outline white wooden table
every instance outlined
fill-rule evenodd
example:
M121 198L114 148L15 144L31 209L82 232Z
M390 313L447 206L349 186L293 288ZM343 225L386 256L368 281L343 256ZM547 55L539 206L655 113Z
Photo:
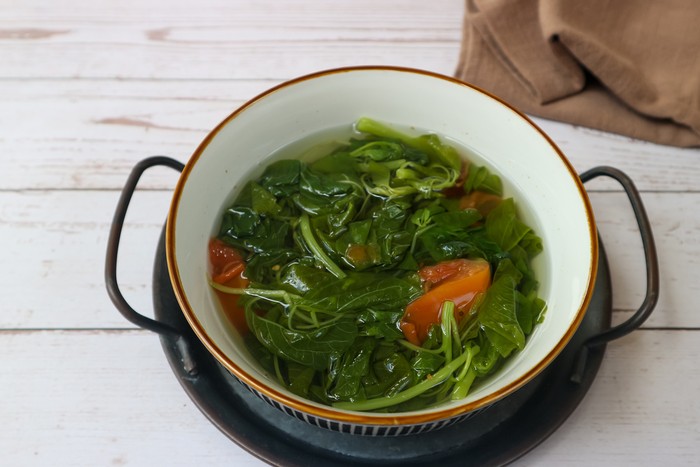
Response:
M173 376L156 335L132 326L119 315L106 295L103 278L106 239L118 194L132 166L147 155L166 154L185 162L205 134L241 103L276 83L312 71L339 66L366 64L406 65L451 74L458 59L463 0L311 0L87 1L6 0L0 3L0 403L0 465L261 465L260 461L227 439L194 406ZM700 150L665 147L559 123L538 120L580 172L602 163L620 168L636 181L653 224L661 265L661 299L655 312L640 330L610 344L597 379L579 408L555 434L517 463L523 465L697 465L700 458L700 284ZM150 312L153 256L177 174L164 168L146 173L128 214L119 263L120 282L133 307ZM625 195L612 181L587 184L613 272L614 322L622 322L640 304L645 290L641 242Z

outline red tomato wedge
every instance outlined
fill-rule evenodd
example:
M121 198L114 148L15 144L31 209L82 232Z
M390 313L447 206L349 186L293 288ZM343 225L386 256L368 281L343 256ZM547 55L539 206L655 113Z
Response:
M244 276L245 268L245 262L241 254L238 250L216 238L212 238L209 243L209 261L211 277L214 282L234 288L246 288L249 284L249 280ZM216 291L217 296L227 317L237 330L238 329L244 336L248 331L244 309L238 304L239 296Z
M419 273L427 292L408 305L400 323L400 327L406 339L413 344L420 346L427 337L430 327L435 324L439 324L441 320L440 311L444 301L452 301L455 305L455 318L459 321L469 310L478 295L486 291L490 285L491 275L489 263L482 259L473 260L463 259L457 259L443 262L436 265L422 268Z
M459 201L459 208L463 210L469 208L476 209L485 217L494 209L499 205L502 200L502 197L481 191L474 191L469 194L462 196Z
M221 284L225 284L235 278L241 276L245 269L245 262L239 251L233 247L216 238L212 238L209 243L209 258L211 269L211 276L213 281Z

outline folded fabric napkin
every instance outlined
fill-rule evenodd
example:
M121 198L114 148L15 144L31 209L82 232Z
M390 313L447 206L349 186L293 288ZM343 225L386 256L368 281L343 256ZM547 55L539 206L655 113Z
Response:
M464 32L457 77L493 93L526 113L630 136L659 143L680 146L700 146L700 0L668 0L660 1L626 0L466 0Z

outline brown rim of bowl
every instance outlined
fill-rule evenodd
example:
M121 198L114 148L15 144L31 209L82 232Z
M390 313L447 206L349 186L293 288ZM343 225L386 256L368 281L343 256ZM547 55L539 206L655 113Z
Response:
M598 244L594 216L587 193L576 172L566 157L549 136L524 114L500 98L478 87L455 78L428 71L403 67L370 65L338 68L320 71L283 82L257 95L238 108L214 128L200 144L186 164L174 190L166 225L166 255L169 275L177 299L188 322L199 339L221 364L243 382L263 394L280 403L299 411L335 421L368 425L410 425L433 422L458 416L486 406L512 393L534 378L561 352L573 336L584 316L591 299L597 271L598 255ZM540 362L513 382L495 392L470 403L447 409L425 413L415 412L384 414L345 411L318 405L310 401L293 398L269 387L252 377L227 357L210 338L193 312L181 283L175 252L175 227L179 202L189 175L204 150L221 129L243 111L261 99L277 91L302 82L328 75L357 71L389 71L423 75L473 89L491 98L520 117L546 140L563 162L578 190L587 215L592 254L586 293L575 318L557 344Z

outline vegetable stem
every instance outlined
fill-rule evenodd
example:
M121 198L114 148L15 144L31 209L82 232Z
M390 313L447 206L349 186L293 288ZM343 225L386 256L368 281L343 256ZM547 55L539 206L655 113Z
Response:
M356 130L383 138L394 139L402 142L407 145L423 151L438 158L441 162L454 169L459 171L461 164L461 160L459 155L452 147L442 144L435 135L425 135L417 137L413 137L370 118L365 117L358 119L355 125Z
M442 348L431 349L427 349L416 345L404 339L398 339L396 342L401 345L410 350L417 352L427 352L433 354L438 354L442 353Z
M279 358L277 355L273 355L273 363L276 377L281 384L286 386L286 384L287 384L282 375L279 364Z
M442 342L441 349L444 353L446 362L450 362L452 358L453 343L452 339L453 335L452 328L456 325L454 317L454 302L448 300L443 303L440 313L441 313L441 320Z
M380 409L396 405L409 400L442 383L450 377L452 373L458 369L471 355L468 351L461 355L444 366L441 370L417 384L392 396L354 402L339 402L333 403L333 407L345 410L350 410L363 411Z
M342 279L346 277L346 275L339 266L334 263L317 242L312 232L309 220L308 215L304 214L299 219L300 223L299 223L302 236L314 256L325 266L327 270L337 278Z
M225 286L211 281L209 281L211 287L217 290L228 294L253 296L280 304L284 306L292 305L296 301L300 300L301 297L283 290L252 288L237 288Z
M464 376L456 383L451 393L450 398L453 400L459 400L464 398L468 393L476 377L476 371L471 367L470 362L467 362L468 370Z

